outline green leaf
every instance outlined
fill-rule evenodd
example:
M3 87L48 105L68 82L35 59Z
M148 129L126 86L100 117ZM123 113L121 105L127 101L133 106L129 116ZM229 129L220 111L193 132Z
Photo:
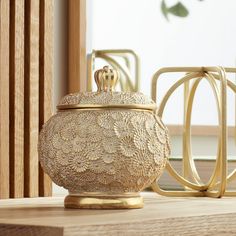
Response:
M167 12L173 15L180 17L184 17L188 16L189 12L187 8L180 2L178 2L178 3L169 8L167 8Z
M161 5L161 9L164 16L167 20L169 20L168 17L168 9L166 5L165 0L162 0Z

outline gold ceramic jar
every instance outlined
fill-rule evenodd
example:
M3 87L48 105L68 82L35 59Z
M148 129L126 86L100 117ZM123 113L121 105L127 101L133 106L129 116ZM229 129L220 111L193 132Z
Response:
M69 190L69 194L65 200L65 207L72 208L139 208L143 206L143 201L139 194L140 191L147 187L161 175L170 152L168 132L161 120L155 115L156 111L156 104L150 99L141 93L133 92L116 92L112 91L118 79L119 75L117 71L105 67L95 73L95 78L98 88L98 92L85 92L70 94L64 97L57 107L58 111L57 114L51 117L44 126L40 134L39 149L39 155L41 164L44 170L51 178L55 183Z

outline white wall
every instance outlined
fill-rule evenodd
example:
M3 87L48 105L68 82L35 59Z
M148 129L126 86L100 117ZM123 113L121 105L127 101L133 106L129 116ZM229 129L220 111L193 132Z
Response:
M179 18L172 16L169 22L163 17L160 8L161 0L88 0L92 2L92 17L88 18L89 28L92 27L91 36L92 39L90 48L96 49L117 48L129 48L135 50L141 58L141 63L142 91L148 95L150 92L151 77L156 70L162 67L173 66L189 66L220 65L229 67L235 66L236 54L236 13L235 15L236 4L236 0L206 0L201 2L196 0L182 0L189 10L191 14L186 18ZM217 121L216 116L217 112L213 95L207 83L202 83L196 97L198 101L194 106L194 112L192 120L194 124L203 124L216 125ZM182 110L182 90L180 89L172 100L165 113L165 122L172 124L180 124L183 118L180 114ZM234 125L234 97L232 93L229 93L229 116L228 121L230 125ZM170 76L161 81L160 88L160 94L164 94L172 78ZM171 5L177 2L177 0L166 0L167 4ZM235 80L235 76L230 78Z

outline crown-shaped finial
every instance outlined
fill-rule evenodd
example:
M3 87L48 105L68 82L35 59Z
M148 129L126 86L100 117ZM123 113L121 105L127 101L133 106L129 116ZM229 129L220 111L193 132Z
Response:
M103 69L100 69L96 71L94 75L95 81L97 85L97 90L98 92L103 91L107 92L108 91L113 91L116 85L116 84L120 77L120 75L118 71L114 69L109 68L109 66L104 66Z

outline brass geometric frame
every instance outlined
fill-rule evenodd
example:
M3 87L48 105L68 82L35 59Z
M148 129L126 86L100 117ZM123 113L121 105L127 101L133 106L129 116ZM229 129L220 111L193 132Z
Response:
M178 181L184 188L184 190L176 191L162 190L156 181L152 183L152 189L159 194L166 196L206 196L211 197L236 196L236 191L230 191L226 190L227 184L236 178L236 169L227 176L227 92L228 86L236 95L236 85L226 78L226 73L236 73L236 68L210 67L169 67L167 68L162 68L155 73L152 79L152 99L156 102L156 97L157 83L161 75L165 73L182 72L186 73L186 75L173 84L164 96L159 106L157 113L158 116L162 117L165 106L168 100L172 94L180 85L184 85L184 99L185 103L184 110L183 154L183 176L176 172L168 160L167 162L166 169L172 177ZM201 179L196 168L194 160L192 156L191 147L191 118L193 101L198 86L201 80L206 79L209 83L213 91L216 101L218 113L219 126L218 147L214 170L208 182L204 184ZM190 81L193 81L191 87L189 88Z
M119 81L121 88L122 91L129 91L136 92L140 90L140 60L138 56L133 50L127 49L107 49L105 50L93 50L91 54L88 55L88 72L87 87L87 91L92 91L93 72L95 65L95 61L98 57L99 58L103 60L109 65L115 69L120 71L120 75L121 77ZM131 69L132 67L130 58L133 58L134 62L134 75L132 76L131 73ZM125 63L124 64L124 65L119 62L118 58L122 58ZM132 83L132 77L134 78L134 80Z

